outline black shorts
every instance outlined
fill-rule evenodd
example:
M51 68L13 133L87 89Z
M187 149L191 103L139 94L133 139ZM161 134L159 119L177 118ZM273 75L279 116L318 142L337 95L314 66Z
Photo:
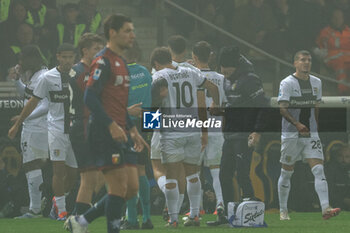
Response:
M90 169L95 167L95 164L94 159L91 153L88 141L85 134L84 126L83 122L81 122L75 121L70 128L70 132L69 132L71 144L77 161L78 167L81 170Z
M90 149L94 159L95 165L101 169L106 169L114 167L119 167L128 164L132 165L136 165L137 161L137 153L133 149L133 143L129 136L127 143L121 143L114 141L109 132L108 128L98 124L95 122L91 122L89 129L88 138Z

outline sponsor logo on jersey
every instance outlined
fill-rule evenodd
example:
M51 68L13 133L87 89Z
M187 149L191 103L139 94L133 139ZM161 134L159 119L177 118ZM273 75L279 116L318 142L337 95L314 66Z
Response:
M60 150L58 149L57 149L53 150L53 152L54 156L58 157L60 154Z
M112 154L112 163L114 164L118 164L120 161L120 154L119 153L117 154Z
M116 60L115 65L116 67L120 67L121 66L119 62L117 61Z
M99 79L102 72L101 69L95 69L94 73L93 74L93 78L94 80L98 80Z

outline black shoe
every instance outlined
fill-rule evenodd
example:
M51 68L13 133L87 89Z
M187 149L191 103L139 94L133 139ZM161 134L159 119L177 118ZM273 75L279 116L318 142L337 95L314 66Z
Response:
M150 219L149 218L146 222L142 223L141 229L153 229L154 227Z
M205 223L209 226L217 226L225 224L228 224L228 221L226 217L225 216L221 217L218 216L216 221L208 221Z
M139 224L137 223L134 225L131 224L126 220L123 225L121 225L120 229L123 230L134 230L139 229Z

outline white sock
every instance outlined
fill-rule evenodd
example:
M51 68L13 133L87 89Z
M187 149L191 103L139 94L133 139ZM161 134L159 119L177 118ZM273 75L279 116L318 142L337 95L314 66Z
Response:
M213 186L217 201L217 207L219 204L223 204L223 199L221 185L219 177L220 168L213 168L215 169L210 169L211 174L213 179Z
M58 209L58 214L63 213L61 212L66 212L65 201L65 197L64 195L59 197L55 196L56 205Z
M329 207L328 188L328 186L326 178L324 172L324 166L321 164L316 164L311 170L314 176L315 180L315 189L317 193L319 198L322 211Z
M179 194L178 210L178 213L180 213L184 198L184 194Z
M30 204L29 209L35 213L39 213L41 210L41 201L42 193L39 189L40 186L43 182L42 173L41 169L37 169L27 172L26 174L28 186L29 196L30 200Z
M165 192L166 202L168 207L168 211L170 218L170 220L171 222L178 221L178 211L179 193L178 184L177 180L173 179L167 179L166 182L166 184L174 184L175 182L176 187L172 189L168 189L165 185Z
M294 171L290 171L284 170L282 167L281 172L278 182L278 191L279 199L280 211L288 211L287 205L291 184L290 180L292 175Z
M158 178L157 183L160 189L164 194L165 192L166 177L167 176L162 176Z
M188 196L190 203L190 218L195 218L193 217L199 216L200 201L201 187L200 179L198 174L194 174L186 177L187 183L187 190ZM189 181L192 179L195 179L193 178L197 178L197 181L193 183Z
M84 227L87 227L89 223L84 216L85 215L81 215L79 216L78 216L77 220L80 225Z

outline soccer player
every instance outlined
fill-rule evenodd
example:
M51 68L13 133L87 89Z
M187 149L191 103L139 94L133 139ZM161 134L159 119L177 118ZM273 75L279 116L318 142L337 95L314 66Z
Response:
M179 129L173 128L167 131L161 131L161 137L160 141L161 147L162 164L164 165L166 172L165 194L170 217L170 221L167 226L174 227L178 227L178 210L179 194L184 193L185 187L183 180L186 175L187 184L187 191L190 202L190 215L183 225L188 226L200 226L199 220L200 194L201 186L199 176L199 166L201 146L201 140L200 131L184 132ZM152 52L151 59L151 65L158 71L153 75L152 92L152 106L159 107L170 115L185 114L189 114L198 119L197 96L197 88L202 87L208 89L217 107L219 100L218 89L216 85L206 79L197 72L191 69L172 65L172 60L169 48L157 48ZM185 169L185 174L179 172Z
M57 50L56 55L59 65L42 75L33 91L33 95L29 100L23 109L18 119L10 130L8 134L10 138L14 138L18 130L21 123L30 115L41 100L47 98L49 102L49 107L47 120L48 124L48 138L50 158L52 162L53 170L52 186L54 194L53 203L53 207L49 217L62 221L66 219L67 215L65 199L65 194L67 194L75 184L77 165L69 137L69 125L70 121L69 114L70 103L69 80L74 75L71 71L76 55L74 46L67 44L62 44Z
M208 144L205 149L202 155L204 163L204 166L209 167L213 180L213 186L216 197L217 203L216 208L218 217L224 217L224 209L222 193L220 181L219 177L221 156L222 156L222 147L224 140L222 131L215 131L209 128L208 137ZM223 86L224 82L224 76L214 71L210 70L209 65L209 59L212 51L210 44L205 41L200 41L195 44L192 51L192 57L196 67L199 69L206 79L212 82L218 86L219 91L220 105L223 106L225 99L225 95ZM212 97L206 92L206 106L211 106L213 102ZM222 121L222 116L211 116L208 111L208 118L213 117L221 121Z
M170 37L169 38L167 42L171 53L172 59L173 62L171 63L175 66L179 65L185 67L186 67L199 71L197 68L188 62L187 63L186 58L187 48L186 50L187 44L186 40L183 36L179 35L174 35Z
M29 212L17 218L32 218L40 216L41 206L41 201L42 193L39 186L43 183L42 171L41 169L48 158L48 139L47 122L48 102L47 98L43 98L38 104L33 112L24 120L21 135L21 147L23 159L23 168L27 178L30 203ZM21 95L25 98L25 105L33 95L33 90L38 84L39 80L44 73L48 71L44 64L41 53L38 47L34 45L28 45L23 48L20 59L20 64L15 69L19 68L23 74L15 75L17 89ZM25 76L28 72L31 74L28 81ZM17 120L18 116L17 116L12 119L13 121Z
M297 52L294 57L294 65L296 72L281 81L279 91L278 100L282 117L281 154L280 162L282 163L281 173L278 182L278 188L280 211L280 220L291 220L288 214L287 203L291 185L290 180L294 170L294 165L297 160L307 160L315 179L314 183L316 192L317 192L322 210L322 217L326 220L339 214L341 210L338 208L333 208L329 207L328 188L326 178L324 173L322 144L318 134L318 104L321 100L322 94L322 84L320 79L310 74L312 59L308 51L303 50Z
M89 144L87 140L87 125L89 114L89 112L84 103L84 92L89 76L90 66L94 57L104 46L104 40L99 36L92 33L86 33L79 39L78 46L81 54L81 58L80 62L74 65L73 69L76 73L74 77L70 79L70 85L72 92L70 113L71 117L70 137L72 145L77 161L80 174L80 185L76 200L75 209L75 214L81 215L90 208L93 193L101 188L104 184L102 173L95 168L93 157L90 152Z
M140 130L141 122L141 109L150 109L151 105L151 92L152 76L146 68L136 63L140 56L140 49L137 43L135 42L132 48L125 51L124 56L127 62L130 76L130 81L128 101L128 111L132 120L137 128ZM137 199L139 197L142 208L143 221L141 227L143 229L153 229L153 225L150 218L150 187L148 179L146 175L146 166L148 159L148 150L144 150L138 154L137 161L137 168L139 179L139 194L127 201L127 220L121 227L121 229L139 229L139 225L137 219ZM142 136L147 141L148 133L143 133Z
M89 140L91 151L94 156L96 166L102 170L104 178L108 186L108 195L91 208L83 215L70 217L65 224L71 232L85 232L89 223L104 213L106 217L108 233L118 233L120 230L120 225L122 213L122 208L126 200L136 195L138 190L138 178L136 164L136 152L141 152L146 144L133 124L127 112L129 81L129 73L126 64L122 58L123 52L127 49L132 47L135 38L134 29L131 19L123 15L115 14L108 17L104 23L104 33L107 40L107 46L98 53L91 66L89 79L85 93L85 102L91 112L91 122L89 125Z

